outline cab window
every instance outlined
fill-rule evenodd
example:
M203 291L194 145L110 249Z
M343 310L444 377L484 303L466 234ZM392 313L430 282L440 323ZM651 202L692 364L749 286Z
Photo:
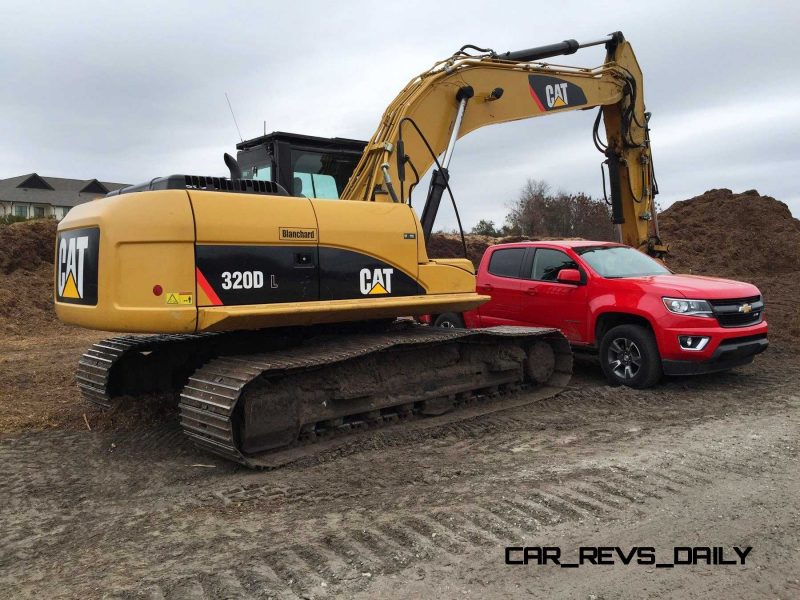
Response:
M525 248L511 248L507 249L500 249L493 252L488 268L489 273L497 276L519 278L522 264L525 253Z
M293 195L314 198L338 199L347 183L349 177L355 167L357 158L331 153L298 150L294 149L292 153Z
M537 248L534 256L531 279L541 281L557 281L558 272L562 269L578 269L577 264L564 252L557 250L545 248Z

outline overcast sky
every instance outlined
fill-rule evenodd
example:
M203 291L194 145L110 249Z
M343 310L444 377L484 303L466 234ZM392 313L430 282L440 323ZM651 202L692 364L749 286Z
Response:
M653 113L651 140L663 206L723 186L738 192L753 188L784 201L800 217L800 69L797 64L800 5L796 2L538 2L526 1L392 2L145 2L12 2L0 0L0 179L35 171L43 175L134 183L173 173L225 175L222 152L232 151L239 138L223 94L229 93L244 138L275 130L369 139L385 107L410 78L468 42L504 52L573 38L586 42L620 29L632 43L644 72L646 108ZM500 223L527 178L544 179L557 189L601 196L600 155L591 143L592 110L480 129L459 142L451 166L452 184L466 227L485 217ZM596 46L556 61L589 67L602 64L604 49ZM452 212L443 208L436 226L453 227Z

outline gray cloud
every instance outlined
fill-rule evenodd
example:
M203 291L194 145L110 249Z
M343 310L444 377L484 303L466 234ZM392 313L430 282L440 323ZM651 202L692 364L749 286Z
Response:
M228 91L245 138L260 134L264 128L330 136L369 138L385 106L411 77L466 42L500 49L518 49L569 38L594 39L619 28L631 39L644 72L647 107L654 113L652 139L664 205L715 187L754 188L783 200L800 216L800 194L792 176L799 165L800 115L793 109L799 89L793 44L800 13L795 3L718 2L626 3L611 6L577 1L546 5L512 1L499 7L468 0L450 3L301 2L277 5L261 2L5 3L0 10L4 31L0 48L0 178L35 171L48 175L135 182L174 172L224 174L221 155L238 140L223 94ZM486 217L501 222L508 205L528 177L546 179L556 188L600 195L599 156L590 141L591 113L525 121L479 131L460 141L452 165L452 181L465 225ZM597 65L604 57L597 47L561 60L566 64ZM444 210L438 225L453 227L453 215Z

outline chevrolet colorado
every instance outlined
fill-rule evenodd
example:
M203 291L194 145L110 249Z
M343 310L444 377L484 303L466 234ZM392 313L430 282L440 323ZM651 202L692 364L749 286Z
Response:
M490 246L485 252L478 269L476 286L479 293L491 296L490 301L468 312L431 315L430 321L437 326L477 328L504 325L557 327L567 336L575 352L596 354L606 377L613 383L641 389L655 384L663 375L688 375L721 371L750 363L755 355L765 350L768 344L763 298L758 288L748 283L712 277L674 274L659 262L630 247L614 242L580 241L525 242Z

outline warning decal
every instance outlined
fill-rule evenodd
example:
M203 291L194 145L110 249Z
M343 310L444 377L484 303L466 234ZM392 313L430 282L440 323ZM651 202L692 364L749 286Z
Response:
M179 293L177 292L170 292L166 294L166 304L171 305L193 305L193 294L188 292Z

